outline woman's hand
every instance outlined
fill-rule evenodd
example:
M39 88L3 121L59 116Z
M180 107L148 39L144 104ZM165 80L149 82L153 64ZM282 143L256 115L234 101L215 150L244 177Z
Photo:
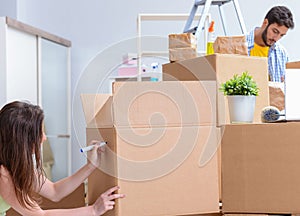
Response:
M113 209L115 204L115 200L120 198L124 198L125 196L126 195L122 194L113 193L119 189L119 186L115 186L115 187L109 189L105 192L99 196L99 197L93 205L93 207L95 214L93 215L102 215L109 210L111 210Z
M100 142L95 140L94 140L90 142L90 145L94 145L94 148L90 151L87 152L87 155L89 163L91 163L93 166L98 167L100 166L101 156L102 153L104 152L105 146L100 147Z

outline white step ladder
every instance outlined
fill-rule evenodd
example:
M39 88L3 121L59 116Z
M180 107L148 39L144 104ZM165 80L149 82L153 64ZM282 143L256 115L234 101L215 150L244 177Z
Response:
M191 33L195 34L196 38L198 38L201 31L204 30L205 24L205 20L209 12L209 9L211 5L217 5L219 8L219 12L221 19L224 32L225 35L227 35L225 18L223 17L224 13L222 8L222 4L223 5L229 2L233 2L237 16L239 23L241 28L242 34L246 34L246 28L242 16L239 5L238 0L195 0L195 2L192 9L189 17L187 21L184 29L184 33L190 32ZM201 17L200 18L197 26L192 28L191 27L193 21L198 8L198 6L204 6L201 13Z

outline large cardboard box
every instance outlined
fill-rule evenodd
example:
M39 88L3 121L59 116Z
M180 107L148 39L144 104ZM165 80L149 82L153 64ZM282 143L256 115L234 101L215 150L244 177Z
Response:
M257 83L260 90L259 95L256 99L256 104L254 116L254 123L261 123L261 110L265 107L269 105L268 69L267 58L259 57L252 57L230 54L214 54L191 59L190 59L173 63L163 64L163 80L171 80L176 81L180 80L184 81L195 80L216 80L217 104L217 125L222 125L230 122L227 101L222 92L218 91L220 87L220 84L232 78L234 74L241 74L245 71L248 71L249 73Z
M215 82L140 82L114 83L113 90L113 95L82 95L83 106L87 122L87 142L95 139L108 142L102 158L101 165L88 179L88 201L91 205L102 192L115 185L120 185L120 192L125 194L126 198L117 201L115 209L105 215L128 215L133 216L156 215L181 215L205 213L215 213L219 212L218 172L216 151L219 143L214 114L215 91Z
M276 214L293 213L300 213L300 207L299 203L300 185L299 181L300 175L300 168L299 170L300 159L299 155L300 149L300 122L288 122L286 123L256 124L232 125L225 125L223 128L223 134L221 146L222 154L222 199L223 203L222 210L225 213L272 213Z

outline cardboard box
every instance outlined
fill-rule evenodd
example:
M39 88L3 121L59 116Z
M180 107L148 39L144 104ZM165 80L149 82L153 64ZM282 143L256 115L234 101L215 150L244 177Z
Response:
M88 127L146 127L187 126L197 126L201 125L210 126L215 125L216 113L216 96L215 81L206 81L200 82L195 81L191 82L115 82L113 86L114 95L104 94L87 94L81 97Z
M299 182L300 174L299 166L300 162L299 154L300 150L299 139L300 141L300 122L288 122L286 123L256 124L227 125L223 127L224 131L221 144L222 156L222 198L223 204L222 209L223 213L262 213L266 214L271 213L277 214L294 213L300 212L299 200L300 186Z
M133 216L156 215L181 215L205 213L219 213L219 195L217 157L215 152L219 143L216 127L213 118L209 117L213 113L210 102L207 98L212 97L211 101L215 98L214 82L205 83L195 82L130 82L124 83L116 82L113 87L113 95L82 95L83 106L87 122L87 143L93 139L109 142L103 155L101 165L88 179L88 204L94 203L98 196L109 188L116 185L120 185L120 192L126 194L126 198L117 200L115 209L105 215L128 215Z
M210 55L168 64L163 64L163 80L183 81L198 80L216 80L217 104L217 125L220 125L230 123L227 101L222 92L219 92L220 84L232 78L234 74L241 74L245 71L248 71L249 73L257 83L260 90L259 95L256 99L256 104L254 116L254 122L257 123L261 122L261 110L265 107L269 105L268 71L268 67L267 58L225 54L214 54Z

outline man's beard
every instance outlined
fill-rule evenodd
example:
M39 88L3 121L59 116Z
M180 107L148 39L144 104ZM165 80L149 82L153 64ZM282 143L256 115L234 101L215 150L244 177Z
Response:
M270 25L269 23L268 25L264 30L262 34L262 39L265 45L266 46L271 47L271 45L267 43L267 32Z

